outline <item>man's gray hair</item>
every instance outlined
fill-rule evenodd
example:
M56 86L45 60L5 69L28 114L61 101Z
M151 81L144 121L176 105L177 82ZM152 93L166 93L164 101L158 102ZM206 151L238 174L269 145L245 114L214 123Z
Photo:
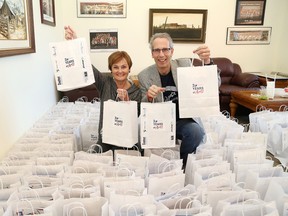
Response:
M150 40L150 47L151 51L153 48L153 43L155 39L160 38L166 38L169 42L169 47L172 48L173 48L174 44L173 45L173 41L171 37L168 33L164 32L165 33L156 33L153 35L152 36Z

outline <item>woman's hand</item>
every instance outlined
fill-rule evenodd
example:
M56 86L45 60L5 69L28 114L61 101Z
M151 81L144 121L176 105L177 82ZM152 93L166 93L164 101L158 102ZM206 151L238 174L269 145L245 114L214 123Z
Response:
M129 101L129 98L127 90L123 89L117 89L117 98L122 101Z
M65 34L65 39L68 40L76 39L77 37L76 32L69 26L64 26Z

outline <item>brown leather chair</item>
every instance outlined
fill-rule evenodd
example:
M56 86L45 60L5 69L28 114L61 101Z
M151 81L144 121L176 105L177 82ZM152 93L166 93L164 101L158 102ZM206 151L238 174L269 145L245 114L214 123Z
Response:
M230 112L230 107L229 107L231 96L231 92L236 91L244 90L259 89L260 87L259 79L257 75L246 73L242 73L242 70L239 64L235 63L232 63L230 59L223 57L215 57L217 58L212 58L214 62L214 63L220 70L221 84L219 90L220 110L223 111L225 110ZM198 60L194 60L194 65L198 66L202 64L200 60L196 59Z

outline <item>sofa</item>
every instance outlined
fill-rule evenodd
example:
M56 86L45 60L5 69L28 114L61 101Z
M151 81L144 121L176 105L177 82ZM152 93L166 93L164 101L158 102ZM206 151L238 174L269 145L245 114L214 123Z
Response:
M219 89L220 110L222 111L226 110L230 112L230 108L229 105L231 97L231 92L235 91L244 90L259 89L260 85L259 80L257 75L247 73L243 73L240 66L236 63L232 63L230 59L223 57L217 57L213 58L214 64L220 69L221 73L220 72L221 80L221 85ZM67 96L69 99L69 101L74 101L83 96L86 96L87 100L90 101L94 98L99 96L95 85L90 85L90 86L69 91L65 92L62 92L61 96ZM202 65L202 62L198 59L194 59L192 63L196 66ZM138 84L137 80L137 76L133 75L132 80ZM107 75L111 75L111 73L107 73Z
M84 95L85 99L86 102L86 100L89 102L93 100L95 98L99 98L98 90L94 84L93 84L86 87L76 89L68 91L58 93L60 94L60 98L67 97L68 97L69 101L70 102L74 102L79 99L83 97Z
M247 90L260 89L260 84L258 76L253 74L247 73L243 73L241 68L239 64L235 63L232 63L230 59L223 57L215 57L217 58L212 58L214 63L220 70L221 84L219 90L219 96L220 110L223 111L225 110L230 112L230 108L229 106L231 98L231 93L234 91ZM199 59L195 59L192 63L196 66L202 65L202 63Z
M239 64L235 63L232 63L228 58L214 58L214 64L216 64L221 71L220 73L221 79L221 84L219 90L220 109L221 111L226 110L230 112L230 108L229 106L231 98L231 92L236 91L245 90L260 89L260 84L258 76L253 74L247 73L243 73L241 68Z

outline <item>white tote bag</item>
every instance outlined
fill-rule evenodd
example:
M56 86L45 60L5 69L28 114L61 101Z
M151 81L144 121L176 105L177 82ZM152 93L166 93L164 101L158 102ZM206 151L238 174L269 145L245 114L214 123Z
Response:
M164 102L162 103L141 103L141 124L140 128L141 140L141 146L143 149L148 148L164 148L175 147L176 137L176 125L175 108L175 104L171 102Z
M106 143L118 146L123 147L131 148L134 144L138 143L138 125L137 106L137 102L135 101L122 102L118 102L110 100L104 102L103 121L103 128L102 139L103 143Z
M164 195L168 193L171 193L178 190L182 188L184 188L185 178L185 174L181 173L178 174L170 175L160 177L154 176L149 176L148 181L148 194L154 195L155 197L159 197Z
M179 108L180 118L203 117L214 115L219 115L220 112L218 86L217 65L212 65L210 66L186 67L181 67L177 68L178 89L179 99Z
M106 198L102 197L92 197L90 198L72 198L68 199L58 200L48 207L44 209L44 213L49 213L53 215L54 216L83 216L81 215L90 216L95 216L93 215L102 216L109 216L108 201Z
M271 180L270 182L265 196L264 199L267 202L271 201L275 201L279 214L284 216L287 215L288 215L288 209L286 205L285 207L285 203L288 203L288 181L285 179L283 179L279 181Z
M89 54L87 47L86 41L83 37L78 39L73 40L58 42L50 43L49 45L52 62L54 70L55 79L58 92L59 91L68 91L74 89L81 88L93 84L95 81Z

